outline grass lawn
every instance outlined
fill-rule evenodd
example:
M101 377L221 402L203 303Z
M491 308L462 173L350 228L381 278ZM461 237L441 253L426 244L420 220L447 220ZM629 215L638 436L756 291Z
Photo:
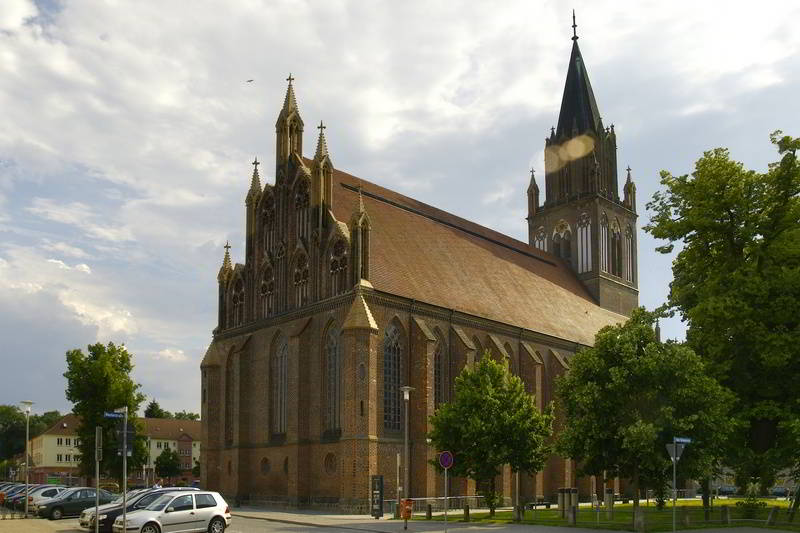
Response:
M784 500L766 500L767 507L758 510L753 518L747 518L742 508L736 506L737 499L716 500L706 523L702 500L681 500L676 510L676 529L716 528L727 526L722 521L722 505L727 506L732 520L731 527L746 526L764 527L770 510L774 506L780 507L776 529L800 531L800 515L793 524L787 524L787 512L788 502ZM617 530L633 530L633 504L615 504L612 518L608 517L604 509L599 512L584 506L579 509L576 526L580 527ZM645 513L646 531L672 531L673 512L671 504L659 511L651 501L649 506L642 502L641 507ZM567 526L567 520L555 509L537 509L535 514L530 509L525 512L523 524L556 525ZM512 512L508 510L498 510L494 517L490 517L488 511L480 510L470 512L470 522L481 524L496 524L512 523ZM453 510L448 513L448 522L463 522L463 511ZM444 521L443 515L439 514L433 516L432 520ZM424 514L415 514L414 520L425 520ZM682 524L682 516L688 517L688 527Z

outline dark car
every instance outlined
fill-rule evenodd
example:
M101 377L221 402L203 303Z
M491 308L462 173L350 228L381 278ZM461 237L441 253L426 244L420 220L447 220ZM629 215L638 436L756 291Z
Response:
M145 508L155 501L161 495L173 492L184 491L197 491L200 489L193 487L166 487L168 488L150 489L143 490L134 495L129 497L126 508L126 512L129 513ZM100 519L98 529L103 532L111 532L113 524L116 518L122 514L122 510L121 499L119 498L113 502L99 509L99 515ZM88 530L94 531L94 508L88 508L81 514L79 522L80 526Z
M6 506L10 506L11 502L15 496L19 495L22 491L23 494L25 490L25 486L23 483L22 485L18 485L5 491L4 502ZM33 487L32 485L28 485L29 489Z
M721 495L735 495L737 492L737 487L729 485L723 485L718 488L718 494Z
M39 516L57 520L65 516L71 516L78 515L85 509L95 505L96 488L87 487L78 487L63 492L54 498L44 502L36 509ZM106 504L113 500L114 496L110 493L100 488L99 495L99 500L100 504Z
M781 497L785 497L789 496L789 490L787 487L783 487L775 486L777 487L773 487L770 491L771 496Z

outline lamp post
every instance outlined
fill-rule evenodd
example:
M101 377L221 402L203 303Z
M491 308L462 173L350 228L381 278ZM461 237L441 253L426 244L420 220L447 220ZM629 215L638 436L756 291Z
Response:
M410 476L409 459L409 404L410 392L415 389L409 386L404 386L399 389L403 392L405 419L404 444L404 498L410 498L409 481ZM407 519L405 521L404 529L407 529Z
M29 417L32 406L34 402L25 400L20 402L26 414L26 442L25 479L25 518L27 519L28 515L29 481L29 465L30 461L29 438Z

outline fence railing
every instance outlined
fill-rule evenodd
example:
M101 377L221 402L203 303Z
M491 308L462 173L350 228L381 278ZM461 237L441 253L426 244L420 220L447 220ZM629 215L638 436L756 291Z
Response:
M478 509L486 509L483 496L450 496L447 498L448 506L448 510L456 511L460 511L464 509L465 503L471 510ZM445 509L444 497L432 497L428 498L411 498L412 502L412 513L425 513L429 504L432 508L432 512L443 512ZM384 500L384 511L389 514L394 514L397 503L397 500Z

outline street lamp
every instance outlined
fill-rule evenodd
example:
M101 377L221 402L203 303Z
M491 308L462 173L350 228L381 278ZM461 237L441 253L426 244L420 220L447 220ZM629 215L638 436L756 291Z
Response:
M410 392L414 390L414 388L409 386L404 386L400 388L403 393L405 416L404 448L404 498L410 498L409 481L410 474L409 461L409 402Z
M29 465L30 461L29 438L29 417L32 406L34 402L25 400L20 402L26 414L26 444L25 449L26 449L25 472L25 517L27 520L28 514L29 481Z

